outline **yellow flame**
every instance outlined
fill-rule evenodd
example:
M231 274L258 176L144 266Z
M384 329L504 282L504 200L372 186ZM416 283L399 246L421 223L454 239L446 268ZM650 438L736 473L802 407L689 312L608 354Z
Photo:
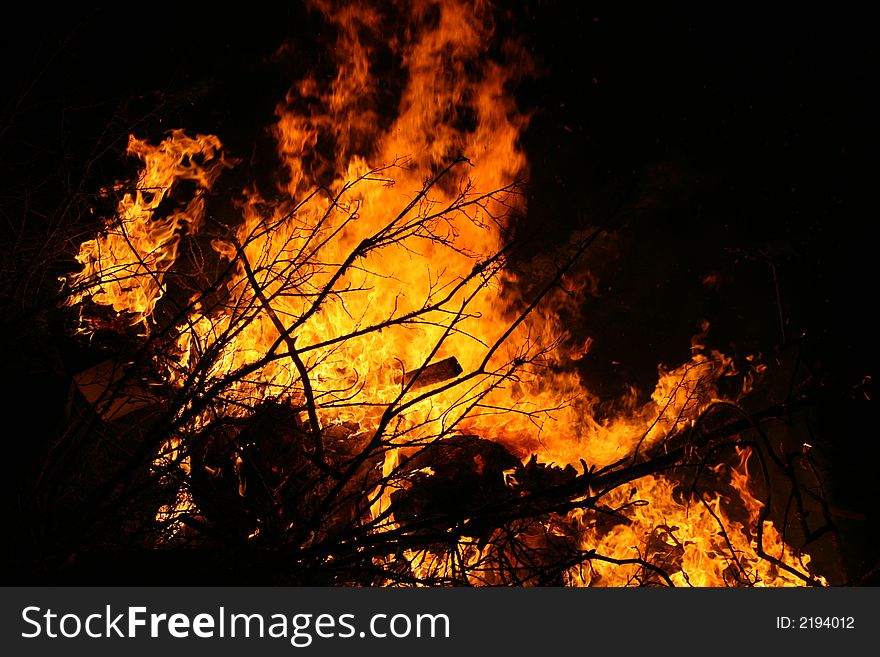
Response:
M163 278L176 260L182 231L199 231L204 215L203 191L210 189L226 164L220 153L221 143L216 137L201 135L191 138L181 130L175 130L157 147L131 136L127 151L145 164L138 180L129 186L121 186L116 190L120 195L116 216L106 222L104 235L82 243L76 259L84 268L67 279L72 292L67 301L71 306L89 298L96 304L111 306L115 312L129 314L131 324L146 322L163 294ZM157 212L173 187L184 181L193 181L198 189L184 209L176 209L162 216Z
M384 17L358 4L313 3L337 29L338 72L326 88L315 78L299 82L278 106L273 132L283 167L282 200L270 202L251 190L241 203L241 222L211 242L219 257L233 264L224 300L199 302L179 329L179 356L167 374L180 385L211 345L219 350L207 376L217 382L246 369L249 375L222 389L230 414L261 399L283 398L302 406L309 402L302 371L306 370L321 425L349 423L386 433L385 475L394 472L400 449L458 431L499 441L520 457L536 454L546 463L605 466L657 447L674 431L695 421L718 394L717 381L736 372L730 359L695 342L691 361L661 372L649 403L629 406L613 420L594 419L595 400L570 364L587 351L590 342L568 343L557 297L516 321L525 306L516 275L502 268L511 215L526 210L515 185L529 174L519 139L528 122L508 90L532 66L514 45L507 49L505 63L486 57L492 29L490 7L479 2L425 1L407 6L409 26L388 43L407 73L396 110L387 121L372 60ZM78 258L84 270L70 278L70 305L88 299L144 323L163 295L163 278L175 262L182 232L198 232L204 217L203 196L226 165L218 137L174 132L157 146L132 138L128 151L145 163L138 181L122 192L117 214L101 237L83 243ZM594 512L578 510L522 532L524 537L573 536L579 548L623 561L638 557L666 570L676 585L799 584L803 582L759 557L747 524L730 517L724 498L682 501L672 481L658 476L613 491L604 499L626 522L599 522ZM637 565L591 559L566 574L568 583L582 585L660 582L658 574ZM455 357L464 369L456 384L416 402L417 390L402 394L402 373L446 357ZM424 551L405 554L415 574L436 574L452 568L448 554ZM760 522L760 503L750 495L745 457L732 475L752 527ZM193 181L198 190L184 209L160 215L160 206L178 182ZM769 523L764 530L765 551L801 569L809 559L792 554ZM484 546L461 540L458 563L477 563L488 557ZM388 491L378 491L371 510L375 518L389 507ZM381 419L385 408L408 402L391 427Z

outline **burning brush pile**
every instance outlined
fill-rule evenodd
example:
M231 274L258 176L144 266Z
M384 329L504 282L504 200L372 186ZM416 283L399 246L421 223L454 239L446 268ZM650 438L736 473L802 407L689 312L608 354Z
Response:
M75 418L66 437L100 436L93 467L110 475L81 489L82 526L101 524L105 543L155 554L193 555L218 564L218 582L237 569L258 582L359 585L786 586L824 583L799 545L809 532L773 505L781 476L792 492L777 503L796 507L809 484L809 454L782 463L760 427L762 418L745 414L739 403L766 369L757 359L735 360L711 348L704 333L693 338L690 360L662 369L649 400L620 402L613 417L596 413L599 402L575 367L590 347L565 326L586 292L590 249L613 226L606 224L578 233L549 268L528 268L513 224L527 213L524 191L530 169L519 141L529 121L513 99L516 83L534 71L522 44L494 39L492 8L456 0L407 3L405 14L315 2L336 35L333 72L299 80L278 104L271 130L280 163L274 196L247 185L234 197L235 216L219 218L210 205L218 180L247 168L240 153L226 151L222 136L177 129L152 139L131 135L127 151L136 173L105 192L103 228L78 246L80 269L63 279L67 310L83 340L106 346L110 358L76 376ZM389 116L383 82L372 70L379 55L398 63L402 88Z

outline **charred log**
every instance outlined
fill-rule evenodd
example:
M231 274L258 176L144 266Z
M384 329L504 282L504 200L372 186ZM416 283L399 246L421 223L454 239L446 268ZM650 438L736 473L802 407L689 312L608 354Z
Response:
M462 373L463 369L455 357L450 357L435 363L431 364L419 369L407 372L403 375L402 384L408 386L412 389L417 389L435 385L454 378Z

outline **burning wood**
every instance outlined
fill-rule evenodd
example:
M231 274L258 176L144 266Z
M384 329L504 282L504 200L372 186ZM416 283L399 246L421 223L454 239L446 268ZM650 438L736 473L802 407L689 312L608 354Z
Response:
M440 361L428 365L423 368L407 372L403 375L402 384L408 386L412 389L416 389L434 385L454 378L462 373L463 369L455 357L450 357Z
M631 404L613 418L596 418L596 401L571 363L584 349L566 349L564 312L560 284L604 229L579 239L556 274L533 286L506 265L512 216L526 210L519 183L529 172L519 140L527 121L509 90L530 65L520 47L503 48L498 61L486 56L493 21L484 3L445 0L428 21L417 9L395 39L380 38L381 11L352 4L339 13L319 4L337 35L338 74L299 81L276 109L272 131L282 163L280 200L268 201L250 186L236 202L242 216L209 223L204 198L229 165L219 137L174 131L157 143L132 138L129 151L143 163L101 236L84 242L77 257L84 269L68 278L68 303L87 316L89 304L105 307L145 327L140 365L162 377L171 397L121 477L146 468L165 495L138 542L159 548L226 540L308 574L329 572L332 583L370 584L627 583L724 584L731 559L742 565L740 580L784 585L816 581L807 569L809 558L788 548L751 490L747 453L734 464L699 452L705 441L678 446L675 439L721 407L718 380L743 375L726 355L697 344L688 362L661 372L655 391L643 405ZM402 68L397 114L379 122L372 105L379 94L365 39L382 42ZM732 481L735 495L685 499L674 466L695 465ZM184 181L197 189L186 209L164 218L158 204ZM199 265L208 251L225 269L215 282ZM457 355L394 375L388 363L428 363L437 353ZM80 384L86 394L99 397L114 379L111 371L106 383ZM746 522L736 524L727 500L738 496ZM666 469L650 467L660 453L673 460ZM127 491L126 481L108 481L106 490ZM756 545L748 527L758 527Z

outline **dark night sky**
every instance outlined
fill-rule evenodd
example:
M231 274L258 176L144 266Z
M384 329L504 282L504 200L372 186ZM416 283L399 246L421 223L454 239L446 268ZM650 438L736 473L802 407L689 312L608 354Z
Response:
M690 337L703 319L711 320L717 345L740 355L756 351L785 363L789 353L776 354L780 331L769 260L776 265L790 345L827 388L848 389L876 371L875 328L871 319L876 246L868 227L875 219L877 121L875 40L868 17L834 11L773 16L741 10L726 14L608 13L569 2L515 2L500 29L521 34L539 62L541 73L517 92L524 109L537 110L524 142L533 168L528 229L540 225L544 249L564 241L575 228L601 223L618 208L629 214L588 265L600 279L599 295L587 301L577 325L595 339L595 348L583 364L584 374L600 392L614 396L627 383L649 388L658 362L675 363L687 357ZM14 111L0 163L7 185L34 178L65 157L73 163L85 153L111 117L131 118L155 109L141 124L150 133L181 126L216 133L240 156L262 140L276 103L299 72L295 64L266 66L261 62L287 38L299 43L305 67L314 57L307 44L328 39L319 19L298 8L287 9L248 3L248 9L213 9L206 18L203 5L174 6L174 11L69 8L6 22L2 55L3 121ZM841 503L861 508L879 451L869 420L872 410L853 393L828 404L812 417L813 427L826 441L838 474ZM14 104L36 71L42 71L20 107Z

